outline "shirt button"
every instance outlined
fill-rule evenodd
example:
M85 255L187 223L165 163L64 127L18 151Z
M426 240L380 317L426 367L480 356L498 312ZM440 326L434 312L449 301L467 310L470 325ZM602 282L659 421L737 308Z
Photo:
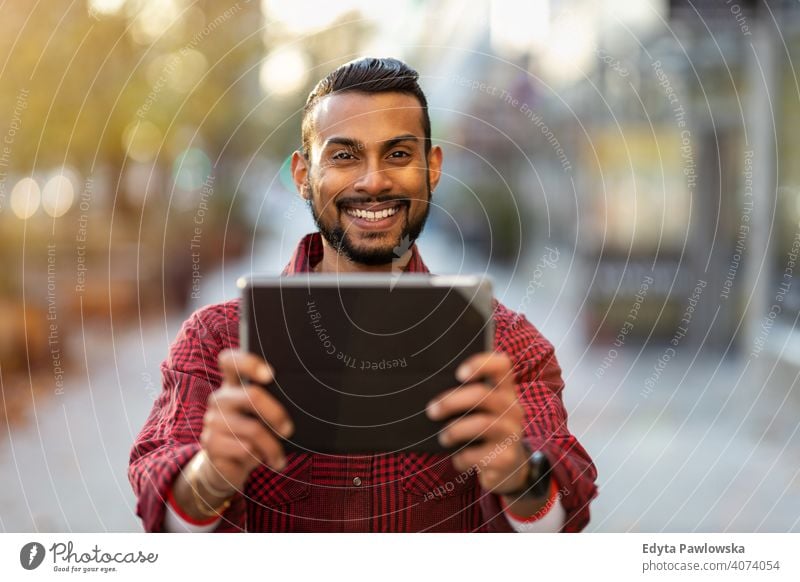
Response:
M354 486L358 487L361 486L362 482L361 478L357 477L355 477L352 482Z

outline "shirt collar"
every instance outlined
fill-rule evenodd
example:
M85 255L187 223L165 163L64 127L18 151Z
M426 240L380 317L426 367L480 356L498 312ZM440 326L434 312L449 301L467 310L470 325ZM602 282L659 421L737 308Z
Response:
M306 235L302 238L295 250L291 260L286 266L281 274L288 275L311 272L316 265L322 260L323 254L323 243L321 233L315 232ZM429 273L428 269L424 263L418 251L417 244L412 244L411 249L412 255L403 271L411 273Z

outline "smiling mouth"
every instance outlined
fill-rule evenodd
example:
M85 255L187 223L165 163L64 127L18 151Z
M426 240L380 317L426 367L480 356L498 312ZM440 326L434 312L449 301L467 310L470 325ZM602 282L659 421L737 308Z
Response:
M371 222L376 222L394 215L401 209L399 205L392 208L376 211L371 211L356 209L345 209L345 212L352 217L364 219Z
M404 201L394 201L385 203L375 204L343 205L343 211L351 217L372 223L377 223L387 219L395 215L408 204Z

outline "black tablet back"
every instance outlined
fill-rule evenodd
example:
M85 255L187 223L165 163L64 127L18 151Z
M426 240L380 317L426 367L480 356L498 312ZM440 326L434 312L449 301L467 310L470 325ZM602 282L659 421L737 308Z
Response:
M485 278L465 276L405 275L303 275L242 280L241 347L262 356L276 371L275 381L265 387L285 406L295 425L295 433L284 445L289 450L329 453L355 453L413 451L444 452L436 438L441 425L428 420L424 407L437 394L458 385L454 371L469 355L493 349L494 329L491 313L491 286Z

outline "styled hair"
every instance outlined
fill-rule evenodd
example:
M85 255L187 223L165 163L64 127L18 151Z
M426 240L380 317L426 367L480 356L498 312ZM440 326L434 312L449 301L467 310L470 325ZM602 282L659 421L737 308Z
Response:
M429 152L431 145L431 127L426 98L418 83L419 73L401 61L393 58L382 58L364 57L342 65L330 73L318 83L309 95L303 110L301 130L302 140L302 151L305 157L309 157L313 131L313 110L317 102L326 95L350 91L368 93L399 92L414 96L419 101L422 108L422 123L425 141L425 154Z

